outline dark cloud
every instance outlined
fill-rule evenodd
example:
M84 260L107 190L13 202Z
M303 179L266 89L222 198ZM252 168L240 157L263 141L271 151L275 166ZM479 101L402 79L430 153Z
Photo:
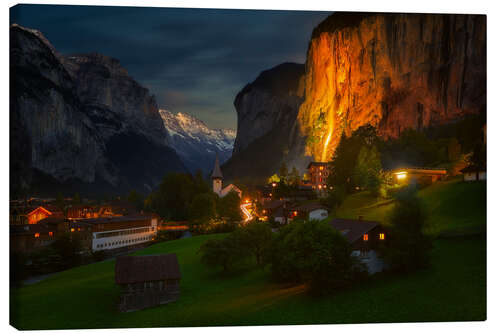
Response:
M200 118L212 127L225 127L236 128L236 115L233 105L234 97L245 84L255 79L260 72L284 62L304 62L312 29L331 13L327 12L297 11L269 11L128 7L33 5L19 5L11 8L11 21L43 32L62 54L97 52L117 58L136 80L151 90L156 97L160 106L177 112L188 112Z

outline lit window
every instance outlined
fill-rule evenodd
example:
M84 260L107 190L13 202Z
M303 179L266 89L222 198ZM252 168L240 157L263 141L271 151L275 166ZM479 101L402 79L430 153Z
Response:
M73 228L71 228L71 232L74 232L76 230Z
M363 240L366 241L368 241L368 234L364 234L363 236Z
M293 216L295 216L299 215L298 214L297 210L296 212L295 210L293 214L295 215Z
M41 237L40 236L40 234L39 233L35 233L34 237L37 238Z
M380 233L379 235L379 239L382 240L386 239L385 238L385 234L384 233Z
M53 236L53 232L51 230L49 233L49 236Z
M321 167L318 169L323 170L323 166L319 166Z

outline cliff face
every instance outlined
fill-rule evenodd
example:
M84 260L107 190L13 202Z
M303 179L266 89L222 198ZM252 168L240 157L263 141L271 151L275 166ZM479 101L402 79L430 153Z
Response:
M26 188L31 180L29 170L31 166L51 175L62 182L73 177L89 182L94 181L96 170L100 168L105 174L106 168L102 163L104 146L100 143L94 128L88 118L81 110L81 102L75 97L73 83L68 73L62 65L50 44L37 36L35 32L18 26L13 26L10 31L11 73L10 81L11 85L11 163L18 161L23 170L19 170L15 183ZM18 142L24 143L18 147Z
M106 139L117 134L127 132L134 132L143 136L158 144L162 145L167 142L167 138L154 96L150 95L149 91L137 83L120 64L118 60L113 58L94 53L90 54L71 55L63 58L64 66L68 71L75 83L77 97L84 103L85 111Z
M154 99L147 90L134 81L120 65L117 60L95 54L75 56L65 58L59 54L40 32L14 25L10 29L11 76L10 105L10 144L11 166L14 171L11 176L12 193L26 192L30 187L32 171L49 176L59 183L76 182L88 184L95 183L99 186L105 183L113 188L124 190L132 187L141 190L154 186L168 170L186 170L174 150L167 146L167 136Z
M301 64L289 63L284 63L273 68L262 72L255 81L245 86L237 95L234 102L238 117L238 121L237 136L235 141L234 150L235 154L239 153L253 141L263 136L277 127L288 126L295 121L298 109L302 101L303 87L301 83L301 78L304 72L304 66Z
M377 128L380 135L387 137L397 137L404 128L418 129L449 122L469 114L477 113L486 107L486 16L477 15L380 14L335 13L325 20L314 31L307 56L304 101L300 108L298 119L301 136L307 137L307 146L304 153L311 156L316 160L329 160L333 153L343 132L348 135L360 126L370 124Z
M299 108L303 100L303 86L304 64L284 63L261 73L254 82L246 85L236 96L234 103L238 116L238 122L237 133L232 157L221 167L225 177L231 179L246 177L256 179L275 172L283 161L288 161L290 157L294 158L299 155L292 152L302 145L296 142L296 138L301 136L297 132L297 116Z

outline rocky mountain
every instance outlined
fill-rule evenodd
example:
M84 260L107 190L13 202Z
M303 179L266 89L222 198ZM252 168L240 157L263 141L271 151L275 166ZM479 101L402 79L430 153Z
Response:
M253 83L245 87L236 97L235 106L238 113L238 130L233 157L223 167L224 171L235 176L244 173L246 163L263 161L254 172L259 176L267 176L276 170L282 160L303 171L310 160L325 161L331 159L342 133L349 135L361 126L371 123L382 137L396 137L406 128L420 129L448 123L484 111L486 107L486 15L385 14L349 13L339 12L331 15L313 30L303 76L286 77L275 69L265 72ZM266 77L266 82L273 82L279 90L257 83ZM276 153L271 163L266 159L272 155L269 150Z
M72 184L63 188L69 191L75 191L81 188L103 188L116 191L131 189L146 190L157 184L166 171L186 169L173 149L168 146L168 136L164 130L163 123L153 96L130 77L117 60L97 54L70 56L66 57L59 54L40 32L13 24L10 29L10 141L11 191L13 195L35 191L48 193L64 184Z
M208 174L212 169L216 153L218 153L221 163L225 161L231 156L236 135L236 131L231 129L209 129L205 123L193 116L183 113L174 113L167 110L159 110L165 128L169 134L170 146L176 150L182 161L188 168L192 172L196 172L199 168L203 173Z
M230 179L247 177L253 179L269 174L278 169L282 161L300 155L293 152L304 144L296 139L298 134L297 119L298 111L303 99L303 86L304 64L284 63L273 68L262 72L252 83L248 84L237 94L234 103L238 116L238 126L233 155L222 167L225 177Z
M317 160L330 160L343 131L348 135L362 125L369 124L377 128L380 135L386 137L397 137L404 128L420 129L450 122L470 114L475 114L486 108L486 15L388 14L335 13L322 22L313 32L307 56L304 101L300 108L298 119L302 136L309 138L305 153Z

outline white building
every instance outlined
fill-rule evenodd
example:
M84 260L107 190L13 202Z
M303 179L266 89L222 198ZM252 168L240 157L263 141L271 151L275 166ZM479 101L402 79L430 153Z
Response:
M220 167L218 154L216 154L216 157L213 171L211 176L213 184L213 191L220 197L224 197L232 191L236 192L241 199L242 192L235 184L230 184L223 188L223 176Z
M139 216L129 216L115 217L95 218L80 220L76 223L91 225L92 229L91 247L92 251L113 250L124 247L133 246L152 241L156 235L158 228L158 221L157 217L149 215L141 215Z
M473 166L469 166L461 170L463 177L464 181L468 182L482 180L486 180L486 169L484 168L478 168Z

